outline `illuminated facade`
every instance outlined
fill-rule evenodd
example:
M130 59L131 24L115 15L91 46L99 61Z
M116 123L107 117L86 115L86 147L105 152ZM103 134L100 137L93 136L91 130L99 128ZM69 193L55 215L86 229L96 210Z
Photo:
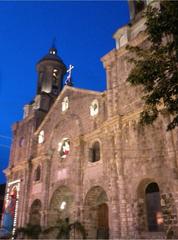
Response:
M39 224L44 228L55 225L59 219L67 219L70 223L78 220L84 225L87 233L87 238L93 239L100 238L132 238L160 238L164 236L168 228L172 227L176 234L177 228L178 193L177 189L178 169L177 149L178 137L177 130L170 132L165 131L169 116L161 116L153 126L141 127L138 123L142 104L140 100L141 90L130 86L125 82L132 66L127 62L126 57L128 53L124 46L129 43L134 45L147 44L147 38L144 25L145 19L141 17L141 11L145 6L146 2L138 7L133 1L129 4L132 12L132 24L119 29L115 34L116 47L102 58L107 78L107 90L103 93L80 89L70 86L62 86L63 75L67 72L63 62L57 55L57 50L53 47L45 57L37 64L38 78L37 94L33 102L24 107L24 119L20 122L14 124L13 129L14 137L9 166L5 171L9 183L20 180L20 190L18 187L19 200L16 220L17 226L23 226L27 223ZM50 237L55 238L55 232Z

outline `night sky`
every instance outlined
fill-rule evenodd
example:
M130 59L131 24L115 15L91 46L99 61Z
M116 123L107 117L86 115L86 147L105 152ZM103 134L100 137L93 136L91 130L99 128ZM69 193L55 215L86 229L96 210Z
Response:
M6 182L2 170L7 167L11 142L11 127L13 123L22 119L23 113L23 106L31 101L34 97L36 92L37 74L35 67L37 61L43 57L48 51L52 44L54 38L56 38L56 45L59 55L67 66L71 64L75 65L72 74L75 87L102 91L106 89L105 74L100 58L115 47L115 42L111 37L118 28L128 23L129 19L128 4L126 0L124 1L72 1L48 2L44 1L34 2L0 2L0 101L1 105L0 118L0 183Z

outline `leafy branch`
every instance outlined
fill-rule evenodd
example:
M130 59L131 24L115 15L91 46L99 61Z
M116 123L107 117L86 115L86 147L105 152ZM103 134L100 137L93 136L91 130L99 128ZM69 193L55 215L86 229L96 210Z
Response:
M152 124L163 110L172 116L171 120L167 126L167 130L170 130L178 126L178 1L162 1L159 8L148 6L145 13L146 19L146 31L148 36L147 43L144 43L143 46L126 46L130 53L129 58L129 62L133 63L133 68L130 73L127 80L129 82L134 86L141 85L143 88L143 94L142 99L144 102L144 108L140 115L140 122L143 124Z

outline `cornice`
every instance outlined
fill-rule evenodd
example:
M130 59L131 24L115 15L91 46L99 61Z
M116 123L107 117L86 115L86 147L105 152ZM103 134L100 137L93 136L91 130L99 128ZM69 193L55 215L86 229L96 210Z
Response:
M29 162L24 161L17 164L18 165L11 167L13 166L10 166L3 170L3 172L4 172L6 176L10 175L10 174L18 171L23 170L27 167L28 163Z
M132 46L136 46L141 44L143 42L148 38L148 35L144 32L140 32L136 37L128 42L128 44L124 46L123 46L118 49L114 49L112 50L101 58L101 60L103 63L104 67L106 70L110 70L113 64L114 63L115 63L117 59L127 54L128 53L128 49L127 51L126 46L128 45Z
M143 109L144 108L141 108L137 109L137 111L135 111L126 115L124 115L122 119L123 123L125 122L129 122L131 120L138 120L140 116L140 114Z
M100 60L103 62L103 65L106 70L110 70L110 68L113 62L114 63L116 59L117 54L116 56L117 52L117 51L118 50L114 49L112 50L101 58Z
M41 162L46 162L44 161L50 160L52 155L55 150L49 150L52 152L48 153L45 153L35 157L31 159L31 163L34 164Z
M123 116L117 115L107 120L102 124L101 125L99 128L91 132L84 135L83 138L84 141L89 141L93 139L94 138L98 137L100 134L100 136L108 134L112 132L119 131L120 122L122 117Z

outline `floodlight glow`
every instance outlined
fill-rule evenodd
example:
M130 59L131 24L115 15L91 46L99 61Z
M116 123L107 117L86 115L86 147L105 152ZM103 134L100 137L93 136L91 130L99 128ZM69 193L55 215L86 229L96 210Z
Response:
M66 206L66 203L67 202L63 201L60 206L60 209L63 210L64 210Z

